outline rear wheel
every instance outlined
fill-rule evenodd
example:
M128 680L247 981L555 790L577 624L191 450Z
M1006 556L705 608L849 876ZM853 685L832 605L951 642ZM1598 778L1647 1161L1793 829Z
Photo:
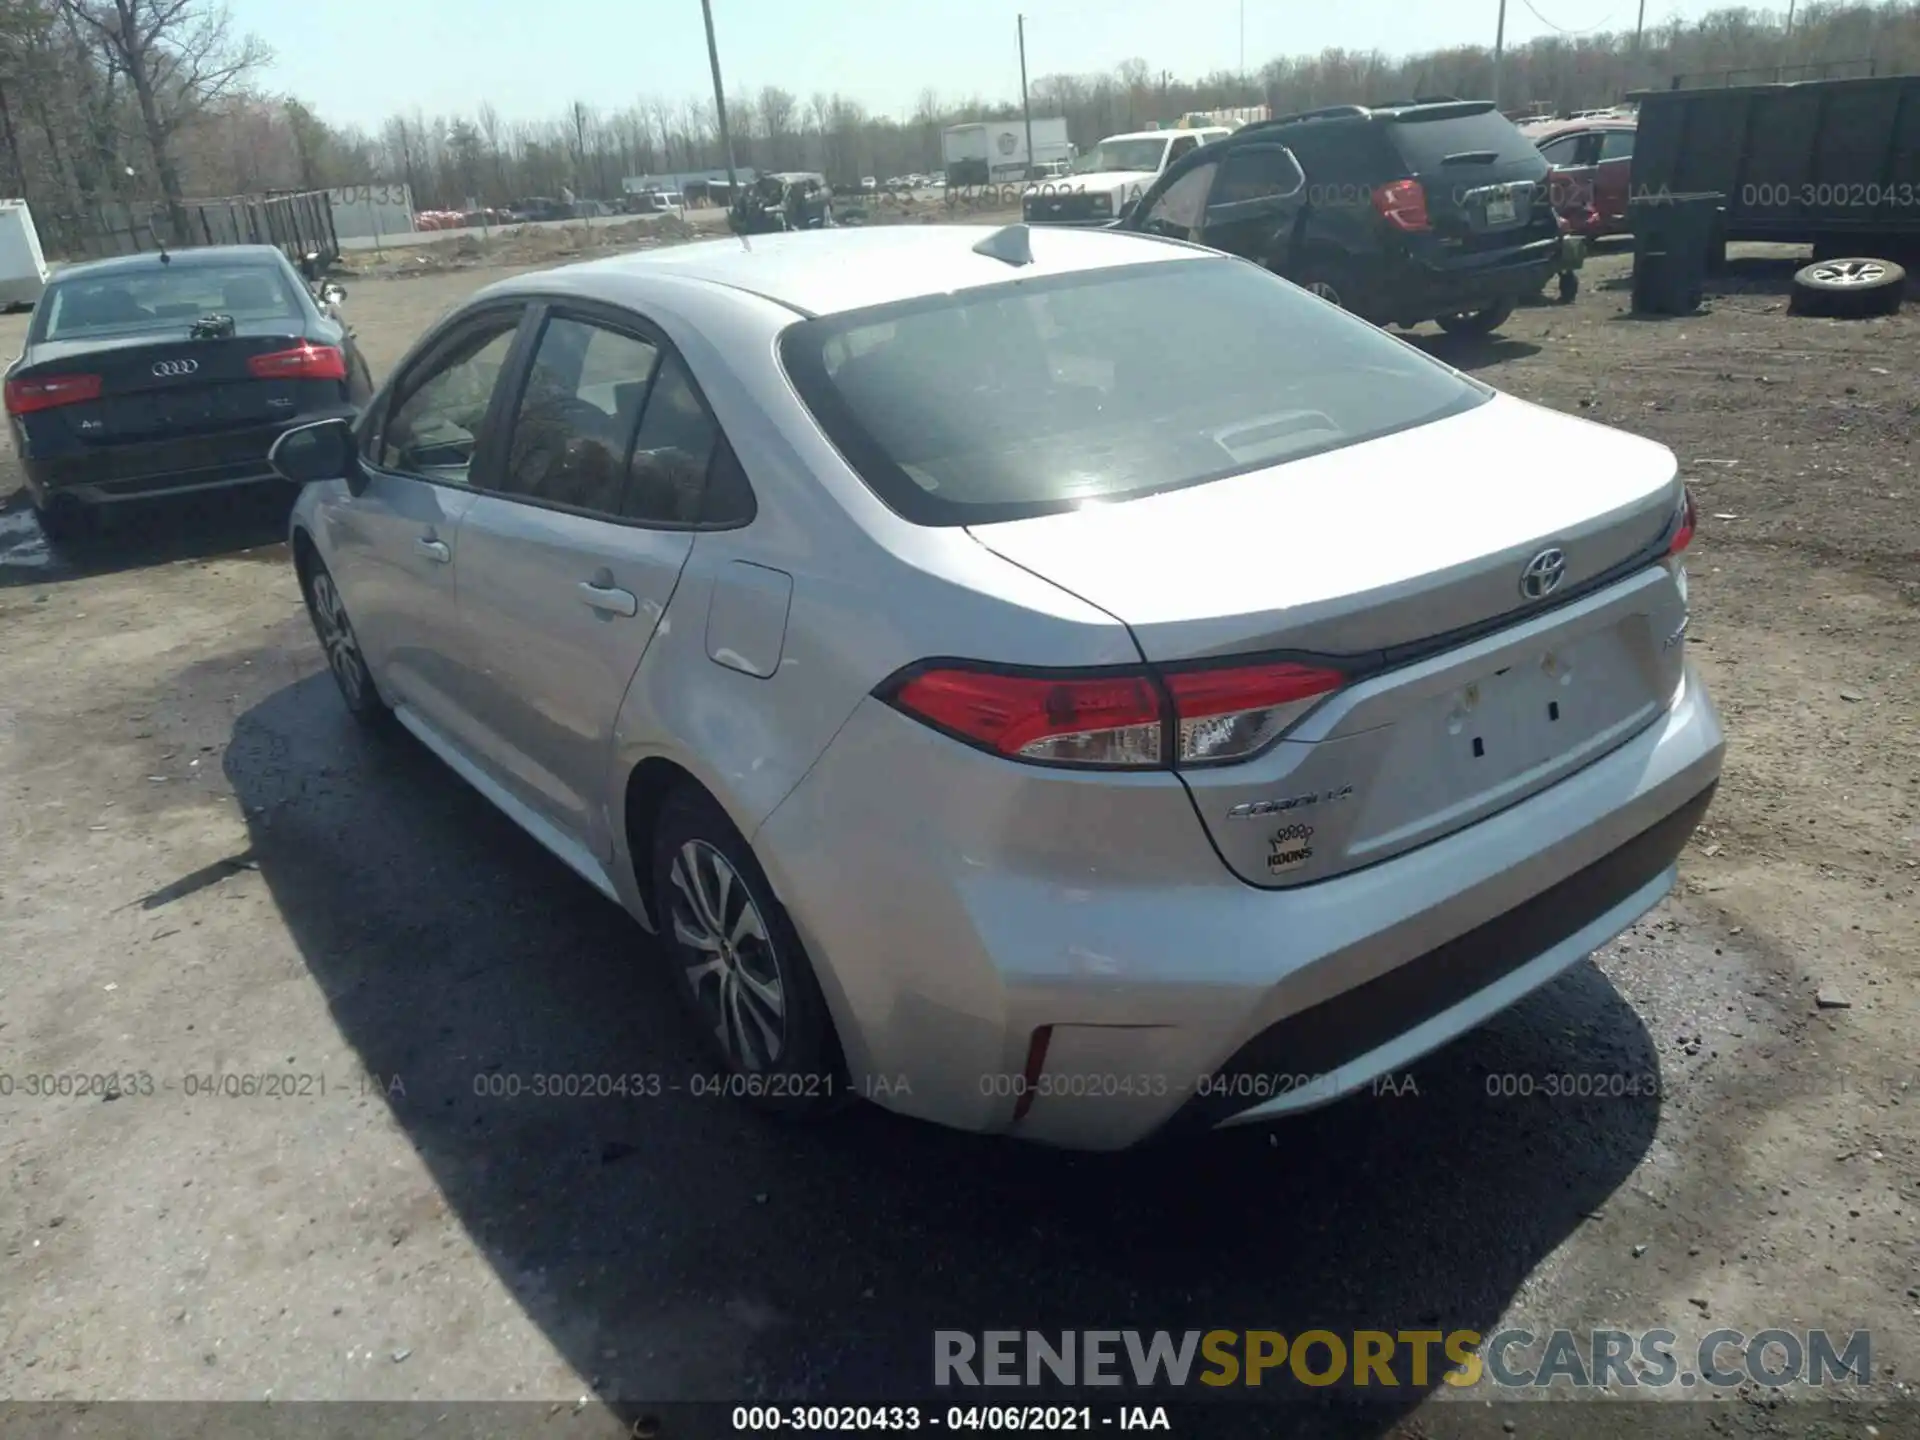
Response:
M302 569L302 586L311 620L331 671L350 714L369 727L381 726L391 715L378 693L334 579L321 561L315 556Z
M1315 258L1310 260L1301 268L1295 281L1300 287L1341 308L1352 310L1356 299L1354 282L1346 267L1335 261Z
M1503 301L1495 305L1476 311L1436 317L1436 323L1449 334L1464 337L1484 337L1499 329L1511 316L1515 307L1513 301Z
M78 545L93 537L96 532L96 516L87 506L70 498L55 496L44 504L35 500L32 505L37 523L48 542L55 547L70 547Z
M699 1024L710 1052L729 1071L729 1091L759 1109L794 1118L811 1118L835 1109L849 1093L836 1037L819 985L795 930L746 841L709 794L688 783L668 796L654 831L652 857L654 910L679 992Z

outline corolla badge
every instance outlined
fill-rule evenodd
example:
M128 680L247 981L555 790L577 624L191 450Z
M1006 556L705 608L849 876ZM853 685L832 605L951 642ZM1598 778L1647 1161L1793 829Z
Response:
M1234 819L1256 818L1301 810L1350 798L1354 793L1354 785L1346 785L1306 794L1244 803L1233 806L1227 813L1227 818Z
M1564 551L1555 546L1539 552L1531 558L1523 570L1519 582L1519 589L1524 599L1538 601L1548 597L1558 589L1566 573L1567 559Z

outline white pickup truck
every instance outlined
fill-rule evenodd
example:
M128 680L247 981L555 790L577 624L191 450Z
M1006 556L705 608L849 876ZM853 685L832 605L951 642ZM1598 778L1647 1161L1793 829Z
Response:
M1196 148L1232 134L1229 126L1135 132L1107 137L1080 157L1066 176L1032 185L1023 194L1023 219L1034 224L1097 225L1109 223L1146 190L1163 171Z

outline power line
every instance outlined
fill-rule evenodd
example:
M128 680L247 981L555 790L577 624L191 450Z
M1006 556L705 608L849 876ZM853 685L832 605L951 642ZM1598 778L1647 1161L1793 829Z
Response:
M1581 28L1571 28L1562 26L1545 17L1534 5L1531 0L1520 0L1523 5L1543 24L1553 30L1562 34L1587 34L1600 30L1611 18L1611 12L1594 26Z

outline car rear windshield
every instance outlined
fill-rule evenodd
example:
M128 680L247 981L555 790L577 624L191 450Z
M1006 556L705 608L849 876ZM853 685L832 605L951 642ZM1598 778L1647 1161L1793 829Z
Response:
M58 281L49 288L36 310L37 340L63 340L186 326L211 312L231 316L237 321L295 319L301 314L290 280L275 266L256 262L225 265L177 264Z
M802 322L782 332L781 356L799 394L855 470L888 506L911 521L931 525L976 524L1048 513L1198 484L1359 443L1472 408L1493 393L1403 342L1243 260L1198 256L1014 282Z
M1498 111L1490 109L1464 114L1437 109L1424 119L1419 110L1408 112L1386 126L1387 133L1404 162L1415 174L1432 175L1443 170L1451 157L1458 163L1537 163L1544 172L1545 166L1535 146Z

